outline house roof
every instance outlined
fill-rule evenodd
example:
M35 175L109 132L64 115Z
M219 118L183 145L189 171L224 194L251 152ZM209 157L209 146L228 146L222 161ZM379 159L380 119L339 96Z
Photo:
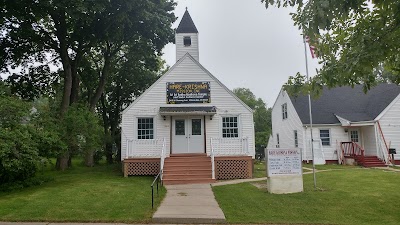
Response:
M314 124L335 124L340 123L337 116L352 122L372 121L397 97L400 93L400 86L393 84L380 84L370 89L366 94L363 91L362 85L357 85L353 88L348 86L329 89L325 86L320 97L311 101L312 107L312 116ZM303 124L310 124L308 102L308 96L302 95L298 96L289 96Z
M176 33L198 33L198 31L186 7L186 10L178 27L176 30Z

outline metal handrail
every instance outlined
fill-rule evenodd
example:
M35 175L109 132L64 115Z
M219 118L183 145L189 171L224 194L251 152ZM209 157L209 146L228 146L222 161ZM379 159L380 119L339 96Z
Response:
M214 153L213 140L211 137L211 144L210 142L211 148L211 153L210 153L212 165L212 179L215 179L215 166Z
M156 183L157 191L157 198L159 195L159 184L158 186L159 182L160 182L162 186L161 177L162 172L160 171L157 175L153 181L151 185L152 195L152 209L154 209L154 183Z
M156 183L157 191L157 198L159 195L159 182L162 186L162 182L163 170L166 153L166 140L167 139L163 138L163 143L161 153L160 166L160 170L159 172L153 181L151 185L152 193L152 209L154 209L154 183Z

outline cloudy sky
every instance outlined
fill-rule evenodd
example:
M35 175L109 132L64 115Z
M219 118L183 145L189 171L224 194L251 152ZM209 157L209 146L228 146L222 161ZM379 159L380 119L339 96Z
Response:
M256 96L261 98L267 103L268 107L272 107L281 87L287 80L289 76L294 76L298 71L305 75L305 67L304 46L300 31L294 25L289 14L293 9L269 7L267 10L260 0L177 0L178 5L174 13L178 18L173 27L177 27L187 6L192 18L199 32L200 63L229 88L244 87L249 88ZM165 47L163 57L171 67L175 62L175 47L172 43ZM315 70L318 66L317 58L312 60L308 48L310 75L315 74Z

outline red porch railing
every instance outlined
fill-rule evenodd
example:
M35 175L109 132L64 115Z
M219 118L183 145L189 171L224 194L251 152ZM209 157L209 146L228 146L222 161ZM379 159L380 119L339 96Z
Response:
M364 150L361 146L354 142L341 142L340 144L342 152L342 156L345 157L351 157L355 159L361 166L364 166L365 161L364 158Z
M394 164L394 158L393 160L390 155L389 152L389 146L388 146L384 136L383 133L381 126L379 121L377 121L378 129L381 137L384 143L386 152L385 153L387 152L387 159L385 159L386 163L390 163L391 161L392 159L393 161L392 161Z

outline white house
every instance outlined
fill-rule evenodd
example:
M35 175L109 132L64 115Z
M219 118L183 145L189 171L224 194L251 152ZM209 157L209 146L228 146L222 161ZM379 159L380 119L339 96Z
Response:
M213 182L217 179L248 178L252 176L252 163L255 154L254 143L253 111L239 99L213 75L199 63L199 38L198 31L187 10L176 30L176 50L177 62L122 113L122 138L121 155L124 166L124 175L155 175L162 171L163 182L168 184Z
M349 87L340 87L329 89L324 87L320 97L312 100L312 110L314 149L315 162L321 163L328 162L342 163L345 157L354 158L360 164L366 166L383 166L393 162L388 149L393 148L400 152L400 86L393 84L379 84L364 94L361 85L357 85L353 88ZM311 135L308 96L290 96L282 89L273 107L272 116L272 134L268 146L282 148L301 148L303 153L303 160L312 160L311 147ZM400 154L395 154L393 159L400 164Z

